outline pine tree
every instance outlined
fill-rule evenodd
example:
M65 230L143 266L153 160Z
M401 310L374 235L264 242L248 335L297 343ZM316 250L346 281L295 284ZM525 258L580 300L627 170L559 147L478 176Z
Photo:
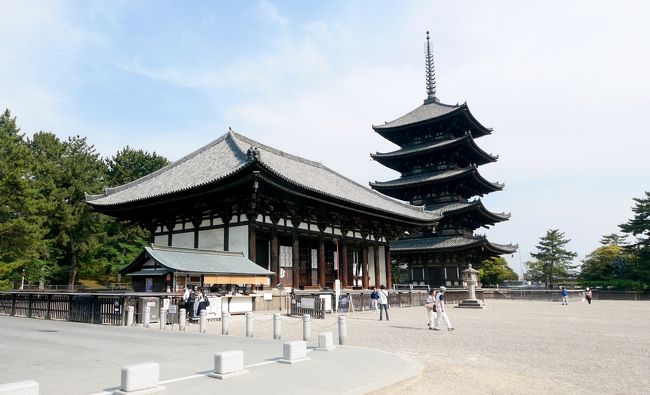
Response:
M623 232L636 238L634 242L627 247L628 251L636 257L635 279L641 283L643 288L647 289L650 288L650 192L645 191L645 198L634 198L635 206L631 209L634 213L634 217L625 224L618 225Z
M46 248L42 238L45 232L43 226L43 217L38 214L43 200L35 187L32 176L33 162L28 146L16 125L15 118L11 118L10 111L6 110L0 118L0 288L10 288L30 266L34 262L46 254Z
M480 280L483 285L487 287L491 286L495 286L504 282L504 281L517 280L518 276L508 265L507 261L501 257L494 257L483 261L479 270Z
M559 231L559 229L549 229L545 236L541 237L539 243L536 247L538 251L537 253L531 253L531 256L537 260L529 263L529 273L534 281L544 281L547 288L552 289L554 284L554 279L561 278L567 278L570 270L578 267L571 262L578 254L564 248L572 240L564 238L564 233Z

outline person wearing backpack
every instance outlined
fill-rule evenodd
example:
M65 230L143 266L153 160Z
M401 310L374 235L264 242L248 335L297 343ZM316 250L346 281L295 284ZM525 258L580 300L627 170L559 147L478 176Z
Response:
M194 316L194 303L195 305L196 294L192 288L188 285L189 292L185 305L186 313L191 322L191 320Z
M379 308L378 304L379 298L379 294L375 288L375 287L372 288L371 299L371 303L370 308L377 313L379 313Z

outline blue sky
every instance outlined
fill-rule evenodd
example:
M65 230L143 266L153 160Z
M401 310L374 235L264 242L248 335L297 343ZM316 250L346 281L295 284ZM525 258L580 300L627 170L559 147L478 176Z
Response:
M394 172L369 159L369 152L394 150L394 146L374 133L370 126L399 117L419 105L425 97L424 32L430 30L434 48L438 97L445 103L468 102L472 113L495 133L477 141L486 151L500 155L499 162L481 167L484 177L507 184L505 190L483 198L489 210L512 212L512 220L484 231L495 242L520 244L521 253L508 258L517 270L547 229L560 228L572 241L569 246L583 257L597 246L598 240L631 217L632 199L649 190L650 54L647 49L649 4L642 1L494 1L487 2L465 1L330 1L326 2L278 1L215 2L111 1L0 1L4 16L0 29L0 106L9 108L26 134L48 129L63 138L76 134L85 135L103 156L110 156L126 145L155 152L175 160L221 136L229 127L253 139L322 163L362 184L397 177Z

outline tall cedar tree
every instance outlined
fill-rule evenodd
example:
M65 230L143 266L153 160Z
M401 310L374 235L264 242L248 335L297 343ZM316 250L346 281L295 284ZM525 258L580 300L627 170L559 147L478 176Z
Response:
M24 269L28 269L30 264L36 262L47 253L43 240L44 230L43 225L44 218L38 213L44 202L34 184L32 176L33 161L27 144L16 125L15 118L11 118L10 111L6 110L0 117L0 288L11 288L19 279Z
M538 251L537 253L531 253L531 256L537 260L529 263L529 273L534 281L544 281L547 288L552 289L554 279L561 278L567 278L569 274L569 270L578 267L571 262L578 254L564 248L572 240L564 238L564 233L559 231L559 229L549 229L545 236L541 237L539 243L536 247Z
M106 237L99 248L94 266L89 266L83 274L86 277L98 279L106 279L130 263L143 249L148 243L151 237L150 232L138 224L124 222L108 217L104 224ZM154 153L149 153L142 150L135 150L127 146L111 158L105 160L107 175L107 183L111 186L119 186L138 179L147 175L169 164L167 159Z
M39 132L34 135L30 145L37 164L34 176L38 187L51 203L52 207L47 214L47 223L48 233L45 238L50 244L51 255L60 268L60 275L67 274L67 283L70 288L74 287L79 269L90 262L102 239L102 219L98 213L93 212L85 202L85 192L96 193L101 191L105 169L93 146L87 144L86 139L79 136L72 137L65 141L59 140L54 134L47 132Z
M634 198L635 206L631 209L634 213L634 217L625 224L618 225L623 232L636 238L626 249L636 257L635 279L641 283L644 289L650 288L650 192L645 191L645 198Z

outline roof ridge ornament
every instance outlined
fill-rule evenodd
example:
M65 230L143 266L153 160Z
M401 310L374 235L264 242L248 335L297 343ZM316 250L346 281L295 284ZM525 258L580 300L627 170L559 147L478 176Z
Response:
M249 149L247 151L247 156L249 161L255 161L260 159L260 152L258 148L258 147L251 145Z
M424 104L428 104L439 101L436 96L436 90L435 71L433 54L432 54L430 42L429 31L426 31L426 53L425 57L426 75L426 81L427 99L424 100Z

